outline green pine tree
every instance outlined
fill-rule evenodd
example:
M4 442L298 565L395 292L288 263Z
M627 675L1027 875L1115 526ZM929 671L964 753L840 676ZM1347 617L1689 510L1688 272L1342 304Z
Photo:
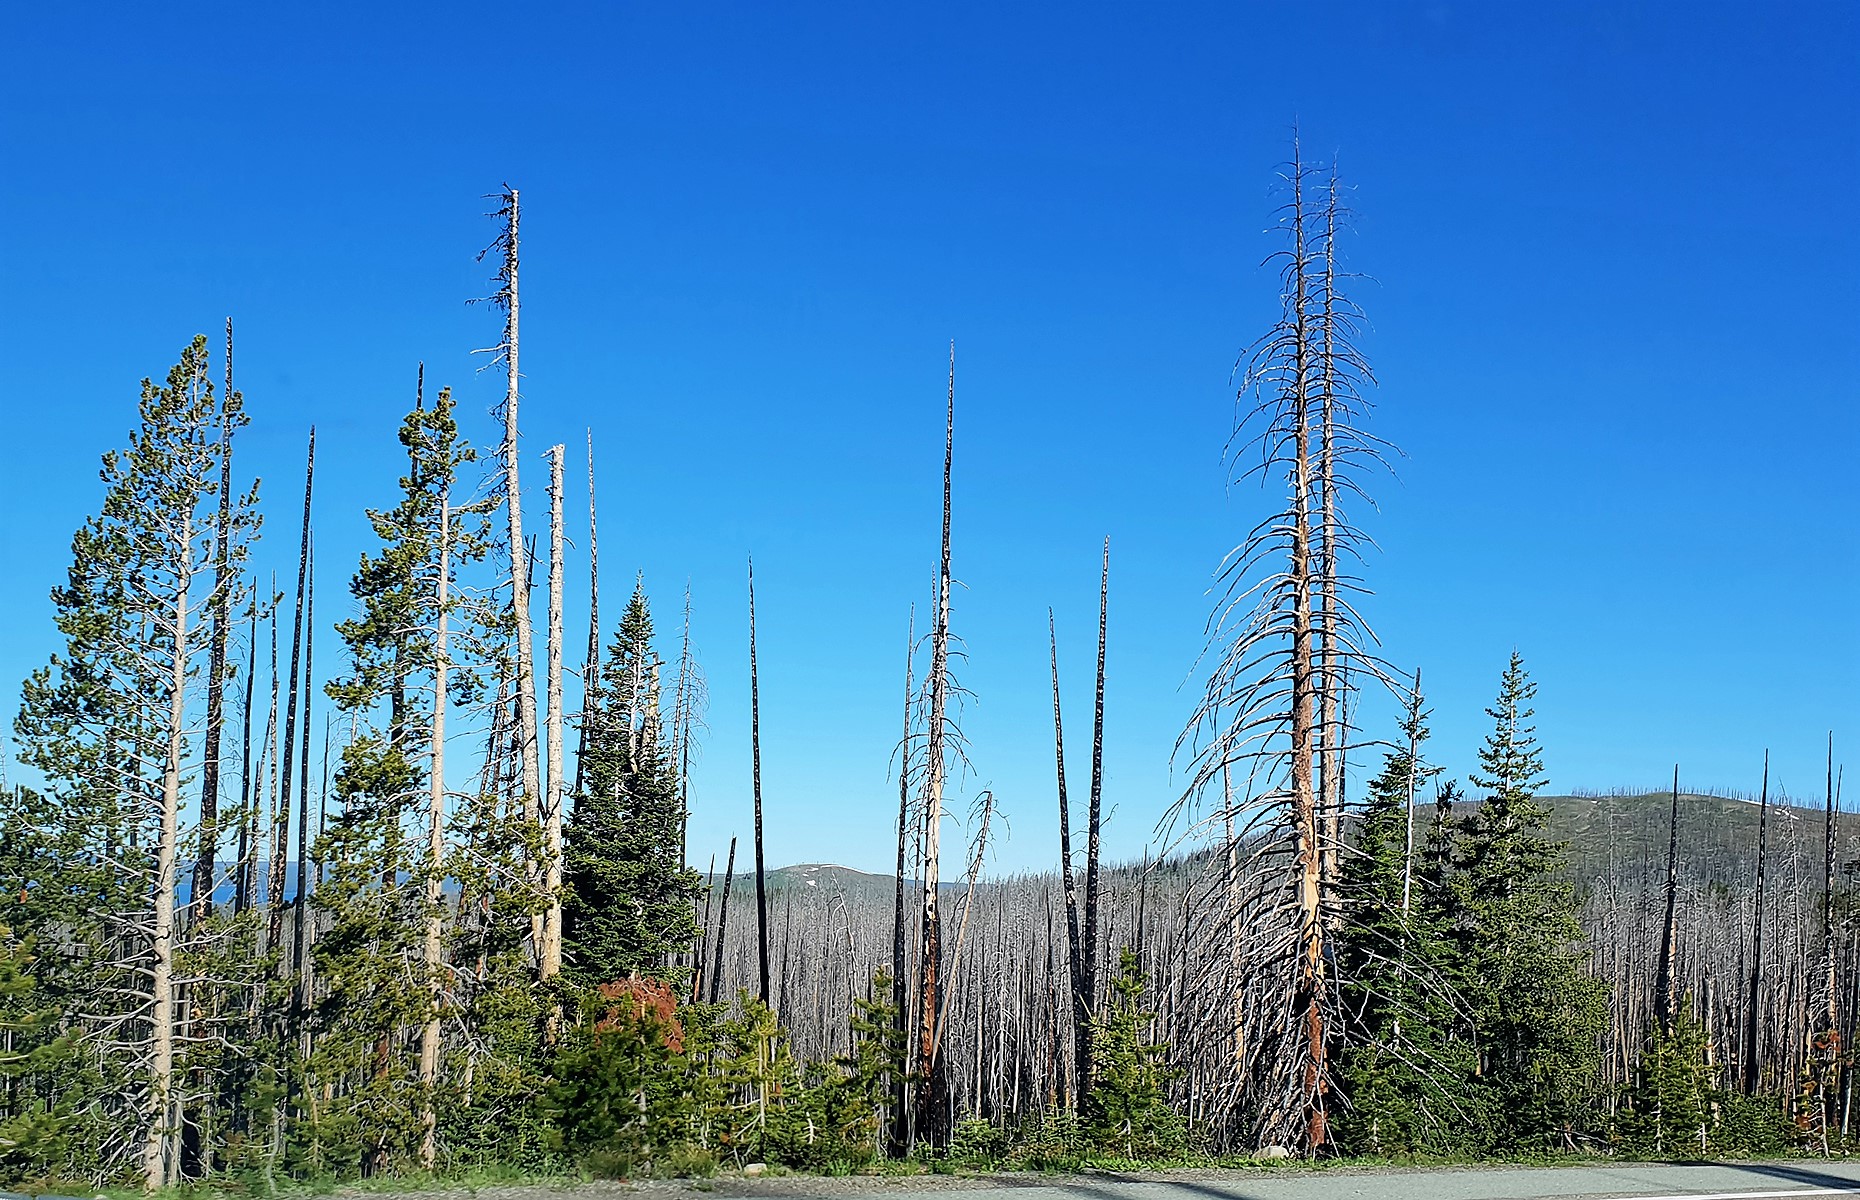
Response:
M486 553L482 513L450 502L459 468L476 457L459 436L449 389L407 415L399 433L410 459L397 506L368 514L382 548L362 560L351 584L359 615L336 625L351 655L351 670L326 690L356 725L334 783L340 807L318 841L317 856L330 870L318 891L318 906L331 920L315 947L316 976L320 983L313 1059L308 1065L311 1087L330 1089L329 1099L311 1109L315 1151L346 1174L417 1165L430 1100L419 1074L417 1038L411 1035L432 1016L434 985L421 952L429 918L446 916L443 899L434 907L427 820L430 797L430 731L437 669L446 668L449 705L474 699L477 674L454 664L450 640L442 663L436 634L442 614L452 627L461 611L452 577Z
M1459 910L1452 933L1460 944L1456 984L1473 1014L1479 1041L1482 1079L1505 1122L1504 1139L1519 1149L1572 1149L1593 1130L1600 1107L1600 1035L1606 1020L1606 986L1585 970L1586 952L1574 890L1565 877L1564 845L1547 835L1548 814L1535 795L1547 782L1531 716L1536 687L1514 651L1490 714L1495 725L1479 755L1480 771L1472 781L1488 793L1461 829L1451 884Z
M1410 802L1434 771L1420 759L1419 750L1430 734L1418 692L1403 715L1401 744L1370 784L1352 853L1344 859L1341 884L1348 908L1337 941L1337 964L1345 1018L1337 1060L1347 1104L1339 1115L1339 1132L1349 1151L1374 1155L1412 1155L1423 1151L1477 1153L1485 1147L1475 1095L1473 1047L1455 1014L1451 989L1452 947L1446 940L1438 887L1428 876L1447 857L1440 842L1449 827L1452 791L1442 788L1433 830L1414 830L1413 856L1410 845Z
M565 830L564 948L569 978L588 986L640 974L677 980L685 973L674 965L674 956L688 949L697 931L694 901L700 890L699 876L683 864L683 811L677 765L660 712L659 659L652 646L653 628L643 585L636 587L587 706L582 775L585 781Z
M182 1164L178 1112L192 1067L188 1056L216 1039L197 1019L216 1010L210 995L186 995L191 955L221 935L214 922L190 922L180 864L193 862L196 836L182 816L199 805L186 791L198 780L192 699L208 658L209 611L238 599L247 547L257 522L255 490L230 501L226 546L215 544L221 469L228 433L246 421L236 397L218 397L208 377L207 339L195 337L161 385L145 378L127 447L103 455L101 508L75 532L66 584L51 593L63 649L26 681L15 725L23 761L45 780L42 793L17 788L0 794L0 823L23 839L10 848L21 890L0 917L15 934L56 950L37 977L48 1005L86 1014L78 1030L88 1066L83 1074L97 1090L70 1100L86 1117L73 1134L72 1163L98 1179L139 1178L150 1188L174 1182Z
M1671 1031L1653 1030L1643 1047L1633 1082L1617 1115L1617 1135L1624 1148L1633 1153L1665 1158L1702 1156L1710 1149L1716 1088L1707 1055L1706 1032L1687 1004L1682 1004Z
M1147 1040L1145 1033L1155 1014L1142 1009L1142 997L1149 983L1134 950L1124 946L1105 1010L1094 1018L1092 1088L1080 1114L1094 1143L1124 1159L1157 1159L1178 1157L1189 1149L1189 1131L1185 1120L1167 1104L1165 1089L1171 1074L1165 1062L1167 1047Z
M10 930L0 925L0 1182L51 1181L68 1172L67 1134L74 1121L66 1088L75 1065L72 1038L65 1032L62 1012L41 1002L33 973L39 957L31 940L15 938Z

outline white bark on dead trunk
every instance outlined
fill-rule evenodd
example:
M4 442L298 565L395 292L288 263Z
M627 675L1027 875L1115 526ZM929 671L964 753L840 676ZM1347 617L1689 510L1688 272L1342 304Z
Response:
M523 795L522 810L526 821L537 821L542 794L536 706L527 547L523 533L519 459L519 344L520 322L519 285L519 193L513 188L506 193L501 300L507 317L502 351L506 367L505 427L503 447L506 509L516 647L516 680L513 690L519 740ZM544 921L542 913L532 917L532 946L538 953L539 975ZM530 864L530 882L537 886L545 885L541 864Z

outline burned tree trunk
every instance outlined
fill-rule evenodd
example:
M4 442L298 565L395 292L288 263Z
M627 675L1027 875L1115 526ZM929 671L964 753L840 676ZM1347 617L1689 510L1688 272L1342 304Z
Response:
M1089 1099L1093 1085L1094 1038L1091 1018L1097 1006L1100 916L1100 867L1102 804L1104 703L1108 596L1109 538L1105 539L1102 562L1094 704L1094 718L1088 803L1083 925L1080 938L1082 955L1076 986L1081 1002L1087 1007L1078 1038L1077 1099L1082 1104Z
M240 407L233 386L233 324L229 317L226 324L225 388L220 426L218 505L215 533L213 594L208 604L211 629L208 668L205 741L201 772L199 843L190 899L198 920L211 913L216 882L220 819L219 808L227 654L230 636L230 594L234 581L228 551L231 536L232 508L231 442Z
M720 905L714 963L709 984L708 1001L712 1004L718 1003L728 925L729 904L734 875L734 864L737 842L737 838L732 836L728 852L724 882Z
M919 1134L935 1146L946 1140L948 1125L948 1080L943 1058L938 1054L937 1027L941 1006L941 937L938 866L946 773L951 571L951 481L953 458L954 348L952 341L950 355L943 489L941 548L933 628L926 738L925 779L922 820L922 940L919 989L920 1016L916 1126Z
M1769 755L1766 750L1760 799L1757 853L1755 871L1749 981L1744 1022L1742 1075L1745 1093L1755 1094L1760 1084L1760 1013L1763 979L1763 942L1767 844Z
M1670 1036L1677 1016L1677 1002L1674 985L1674 952L1677 888L1678 834L1677 827L1679 806L1678 765L1674 767L1669 824L1669 838L1664 889L1664 915L1660 953L1655 986L1655 1000L1660 1030L1665 1035Z
M1051 657L1060 851L1060 872L1066 922L1072 1031L1075 1057L1071 1091L1075 1105L1083 1098L1089 1055L1090 994L1083 980L1084 951L1080 939L1079 906L1073 863L1065 767L1061 694L1058 670L1054 613L1049 607L1049 646Z
M769 941L767 910L759 730L759 681L753 573L753 562L751 558L748 568L750 689L751 693L751 731L753 812L759 996L763 1004L768 1005L771 999Z
M914 688L914 657L916 649L913 608L907 628L907 652L901 739L899 750L899 795L897 855L892 938L892 986L893 1018L900 1046L907 1046L909 1025L906 972L905 876L909 820L910 770ZM891 1138L893 1153L902 1154L909 1148L910 1132L906 1079L901 1071L891 1079Z
M283 893L286 882L291 818L291 790L299 689L305 629L304 612L310 553L310 517L314 470L315 429L310 429L307 456L299 567L283 731L280 747L280 772L276 806L271 830L272 854L268 878L268 946L275 949L281 944L283 930Z

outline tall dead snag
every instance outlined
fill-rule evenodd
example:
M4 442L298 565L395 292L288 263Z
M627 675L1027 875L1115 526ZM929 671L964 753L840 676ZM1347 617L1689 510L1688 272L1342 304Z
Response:
M276 950L282 941L284 892L286 882L291 818L292 771L305 629L304 612L310 553L310 517L314 475L315 429L313 425L309 433L298 575L283 735L280 747L281 763L277 801L271 829L272 839L267 898L269 909L268 946Z
M937 1020L941 1007L940 982L941 938L938 877L940 834L946 777L951 569L951 492L955 353L953 341L950 348L942 506L942 532L935 615L933 621L922 811L922 941L919 988L920 1019L916 1127L919 1134L935 1146L947 1139L948 1083L944 1062L937 1049Z
M771 999L769 941L766 892L759 731L759 682L753 574L753 558L748 562L749 650L751 705L752 781L756 904L759 996L763 1004L768 1005Z
M1747 1094L1756 1094L1760 1081L1760 1011L1763 981L1762 953L1766 875L1769 754L1765 751L1759 813L1758 837L1752 913L1752 929L1748 985L1744 1017L1742 1069L1743 1086Z
M314 534L308 530L308 502L306 508L307 551L303 589L305 635L302 722L300 729L297 846L293 932L292 966L297 976L297 1018L301 1026L300 1035L305 1040L302 1051L308 1057L309 959L308 955L311 924L309 875L310 859L310 753L314 691Z
M708 992L708 1002L715 1005L719 999L728 924L729 904L734 877L734 863L738 838L732 836L727 855L725 876L719 909L715 954Z
M590 428L587 432L588 525L590 604L586 655L583 670L583 700L581 720L579 726L576 774L573 792L578 796L583 790L589 714L595 710L599 689L600 643L598 551L595 493L595 476L592 454L592 433Z
M502 340L491 352L506 368L506 392L501 408L505 428L500 453L502 464L502 489L510 565L511 603L515 637L515 678L512 691L520 761L523 817L531 823L539 822L542 799L541 770L531 621L529 551L523 532L519 459L519 355L520 309L519 284L520 207L518 190L506 187L495 196L500 205L493 215L504 224L498 236L479 256L479 260L494 254L499 265L493 279L496 288L489 300L506 316ZM542 970L543 917L539 913L532 919L532 935L540 977ZM545 887L546 864L531 864L530 884Z
M1408 760L1412 767L1406 774L1405 817L1401 911L1405 928L1411 912L1413 883L1415 871L1414 813L1417 785L1424 776L1420 758L1421 731L1427 714L1423 711L1422 670L1417 666L1412 689L1407 698L1405 727L1409 733Z
M547 791L542 813L545 851L543 882L546 906L539 957L539 977L547 981L560 972L562 959L563 809L563 640L562 617L563 587L563 472L565 447L559 444L550 449L550 551L548 580L547 655Z
M908 1046L909 1017L907 1011L905 894L908 831L910 820L911 757L914 687L914 665L916 645L913 606L907 628L907 647L901 739L899 745L899 794L897 855L892 940L892 986L893 1016L900 1046ZM902 1154L909 1148L910 1128L905 1078L900 1072L891 1079L891 1140L894 1153Z
M1341 290L1341 282L1351 276L1339 270L1338 242L1346 212L1341 203L1339 178L1334 162L1329 170L1317 252L1321 264L1313 294L1316 306L1318 434L1315 592L1317 607L1316 635L1319 645L1319 723L1318 768L1323 845L1321 867L1328 884L1339 881L1349 723L1348 709L1351 630L1344 627L1349 605L1342 582L1341 561L1356 555L1360 534L1342 518L1342 494L1355 490L1351 459L1376 453L1379 445L1355 429L1362 398L1359 384L1373 381L1373 375L1356 346L1359 312Z
M1075 987L1086 1017L1078 1032L1077 1097L1082 1104L1092 1090L1094 1045L1092 1016L1097 1008L1100 912L1100 859L1102 808L1104 700L1108 591L1109 538L1103 549L1094 705L1094 714L1084 890L1084 910Z
M1679 805L1678 768L1675 764L1671 794L1671 807L1669 819L1669 838L1664 889L1664 915L1660 953L1656 976L1655 1001L1660 1029L1663 1035L1670 1037L1677 1017L1677 1002L1674 984L1674 947L1676 927L1678 820Z
M1075 1055L1072 1088L1073 1104L1082 1100L1089 1055L1090 1001L1082 980L1083 951L1080 940L1078 890L1074 871L1065 767L1061 693L1057 659L1056 632L1053 610L1049 608L1049 645L1051 664L1062 894L1065 912L1070 986L1072 1001L1070 1008Z
M252 751L256 669L258 658L258 627L259 607L255 597L249 605L248 659L242 709L243 729L239 816L236 837L233 895L234 915L242 915L249 907L252 889L250 856L255 830L252 808L254 793Z
M224 700L231 621L229 608L233 577L228 551L232 530L232 505L231 446L233 431L242 420L242 398L233 388L233 327L230 317L226 323L225 383L220 413L219 478L218 508L214 530L214 588L208 614L211 626L207 684L206 728L201 773L199 844L190 898L197 920L211 913L217 880L221 751L225 724Z
M1326 1145L1336 994L1331 977L1330 931L1341 914L1335 869L1326 865L1340 836L1331 809L1341 803L1343 680L1354 669L1384 678L1349 596L1363 590L1346 570L1363 540L1342 509L1363 467L1381 462L1381 444L1358 429L1362 385L1372 380L1354 343L1359 317L1342 292L1337 262L1342 212L1335 177L1318 205L1311 200L1313 169L1302 161L1296 141L1283 177L1288 197L1279 214L1285 246L1268 260L1280 265L1281 315L1245 358L1235 430L1228 446L1238 482L1257 477L1282 481L1285 501L1229 554L1218 575L1223 592L1207 630L1215 662L1203 698L1178 747L1191 746L1194 767L1188 787L1167 819L1189 815L1190 833L1205 828L1198 798L1232 766L1248 766L1243 827L1255 913L1241 970L1266 1002L1249 1006L1238 1089L1247 1101L1239 1120L1247 1136L1321 1151Z

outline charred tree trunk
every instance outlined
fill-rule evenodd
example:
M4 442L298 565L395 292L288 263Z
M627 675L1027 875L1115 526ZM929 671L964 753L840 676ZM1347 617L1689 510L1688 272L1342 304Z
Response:
M1092 1017L1098 1001L1099 934L1100 930L1100 862L1102 805L1104 703L1108 592L1109 538L1103 548L1094 701L1094 714L1085 873L1083 926L1080 939L1082 956L1077 986L1086 1008L1082 1034L1078 1037L1077 1098L1080 1104L1089 1101L1094 1081L1094 1043Z
M907 1010L905 897L905 880L908 833L912 723L913 718L915 637L913 608L907 631L906 669L899 762L899 795L897 855L892 937L892 987L893 1017L900 1047L908 1044L909 1017ZM906 1080L901 1072L891 1080L891 1142L894 1153L901 1154L908 1150L910 1139L910 1122Z
M250 907L252 887L250 855L253 847L254 824L252 808L254 798L252 749L258 629L258 604L254 597L250 612L248 666L245 682L243 715L242 764L240 788L240 807L234 876L234 913L241 916Z
M751 688L751 728L753 813L759 997L765 1006L771 1002L769 940L767 910L759 732L759 682L753 574L753 559L748 566L750 684Z
M595 492L595 474L592 456L592 434L590 428L587 432L588 526L590 603L587 644L582 680L583 702L578 741L574 794L578 796L583 792L589 720L596 706L593 700L599 695L600 644L598 550Z
M1660 955L1656 978L1655 999L1660 1030L1666 1037L1671 1035L1677 1014L1677 1002L1674 984L1674 952L1677 890L1678 834L1677 828L1679 805L1678 770L1677 764L1674 769L1669 820L1669 838L1664 889L1664 914Z
M732 836L728 852L724 882L720 905L714 963L709 984L708 1001L715 1005L719 998L728 925L729 904L734 875L734 864L737 842L737 838Z
M1083 970L1085 953L1081 945L1077 886L1073 866L1068 799L1063 751L1064 746L1061 695L1057 658L1054 613L1049 607L1049 647L1051 659L1060 850L1060 872L1066 924L1070 1005L1074 1052L1074 1070L1070 1090L1073 1104L1077 1105L1083 1098L1089 1059L1091 1001Z
M1760 801L1757 856L1756 860L1749 982L1744 1019L1743 1056L1743 1082L1746 1093L1755 1095L1760 1083L1760 1015L1763 975L1762 953L1766 872L1769 762L1766 750Z
M281 750L279 786L271 833L272 853L268 881L268 946L275 949L281 944L283 929L283 893L286 882L291 818L291 795L299 687L305 629L304 612L310 553L310 515L314 471L315 429L313 425L309 432L299 567L294 614L290 668Z
M229 317L226 326L225 391L222 402L219 487L214 556L214 594L209 604L210 636L204 753L202 764L198 853L190 898L198 920L212 912L217 872L221 755L224 726L224 696L230 627L229 602L234 581L228 552L231 534L231 443L236 402L232 384L232 323Z

